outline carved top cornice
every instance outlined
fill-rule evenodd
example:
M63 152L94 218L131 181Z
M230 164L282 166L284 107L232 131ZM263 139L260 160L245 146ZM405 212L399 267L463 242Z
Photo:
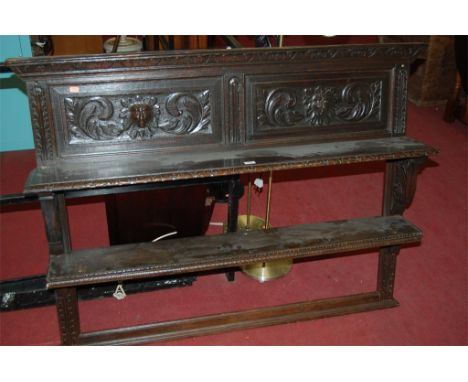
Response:
M257 48L222 50L206 50L151 52L124 54L107 54L72 56L57 56L25 58L14 58L6 60L6 65L22 78L34 78L70 72L74 73L78 72L84 74L88 72L95 74L104 71L118 72L124 70L132 70L187 67L191 67L268 64L301 63L344 59L383 58L387 57L402 61L410 62L426 50L426 45L418 43L403 43L401 44L342 45L292 48Z

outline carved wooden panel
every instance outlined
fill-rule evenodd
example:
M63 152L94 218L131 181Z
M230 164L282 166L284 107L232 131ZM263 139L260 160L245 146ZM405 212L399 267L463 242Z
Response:
M411 61L425 49L421 44L378 44L271 49L249 49L151 53L10 59L7 64L27 83L31 106L38 164L51 163L56 160L94 155L102 155L113 161L114 154L134 155L143 152L157 152L159 158L162 154L177 152L199 153L214 150L230 150L230 145L268 146L275 147L294 142L310 141L368 139L405 134L408 67Z
M194 144L220 144L223 136L220 110L221 104L219 95L221 80L215 79L206 79L204 83L175 80L171 82L172 86L165 82L154 81L143 83L115 83L111 85L95 85L91 84L60 86L53 88L53 96L56 107L60 112L56 113L57 123L60 128L58 141L60 154L64 156L85 153L118 152L127 151L130 146L138 150L178 147L176 148L190 147Z
M69 144L91 143L101 141L120 141L154 139L160 136L169 135L185 135L197 133L212 133L210 113L209 90L186 92L177 92L166 94L149 93L141 95L119 96L65 97L64 101L66 113L66 126Z
M389 134L386 122L387 108L387 98L390 71L376 76L356 77L348 74L344 76L337 75L326 78L317 78L317 74L302 74L300 78L292 75L290 80L285 81L285 76L278 78L270 76L256 76L251 78L249 93L251 98L246 102L250 102L256 106L249 117L249 128L247 140L255 140L263 137L270 138L274 136L285 136L295 133L300 140L306 136L343 133L348 134L377 130L385 134Z
M358 81L339 86L324 84L317 84L306 87L277 87L257 89L257 125L261 128L265 126L271 127L298 126L313 126L322 127L345 122L374 121L380 121L382 107L381 103L382 93L382 80L368 82Z

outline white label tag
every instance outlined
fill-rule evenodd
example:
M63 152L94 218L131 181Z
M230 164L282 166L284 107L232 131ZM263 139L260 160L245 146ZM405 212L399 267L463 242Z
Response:
M113 292L113 297L117 299L118 300L122 300L126 298L126 294L123 288L122 284L118 284L118 285L114 293Z
M259 178L257 178L254 180L254 184L258 189L262 189L264 185L263 179Z
M252 165L256 164L256 161L252 160L253 161L244 161L243 164L246 165Z

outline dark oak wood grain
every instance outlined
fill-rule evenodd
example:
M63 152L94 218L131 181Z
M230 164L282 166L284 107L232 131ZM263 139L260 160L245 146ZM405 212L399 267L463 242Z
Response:
M406 124L406 89L409 63L426 47L421 44L376 45L194 51L8 59L5 63L27 84L38 164L44 165L91 156L88 160L95 164L102 161L94 156L115 160L122 158L130 162L149 152L159 158L175 153L223 152L235 144L240 149L256 147L276 147L295 142L364 139L404 135Z
M270 65L290 65L296 63L308 63L313 60L325 65L341 63L355 59L371 63L373 59L385 61L389 59L393 62L411 62L426 49L426 44L418 43L397 43L393 44L342 45L298 47L294 48L278 48L264 49L248 48L232 50L218 49L190 51L186 50L124 54L94 54L78 56L44 56L31 59L25 58L17 58L9 59L5 62L8 67L25 78L35 78L46 77L52 74L75 73L93 71L106 71L112 74L130 70L135 71L156 69L163 70L170 68L204 67L223 66Z
M76 345L78 337L80 333L80 324L78 304L76 288L63 288L55 290L57 314L60 327L61 339L62 344L67 345Z
M76 339L76 344L83 345L125 345L178 339L188 337L192 337L248 328L252 328L330 317L373 310L396 307L400 304L393 298L382 300L377 292L371 292L334 298L296 303L237 312L224 313L173 321L150 324L131 327L83 333Z
M131 244L91 250L75 251L69 256L56 256L51 259L47 280L49 288L83 285L104 282L178 274L224 268L284 258L314 257L321 255L418 242L421 238L421 232L410 223L400 216L390 216L349 220L292 226L259 231L241 232L213 236L176 239L164 242Z
M317 47L168 52L10 59L6 63L27 85L38 165L27 180L26 191L40 194L51 255L48 277L49 288L57 288L57 305L63 344L124 344L178 338L397 306L393 294L397 256L402 245L419 241L422 233L401 216L414 197L418 170L428 156L437 153L436 149L406 137L407 91L409 65L426 48L420 44L380 44ZM98 195L155 188L249 173L364 162L387 161L383 209L384 216L278 228L247 233L235 232L240 188L229 179L228 235L188 238L165 242L132 244L70 253L64 195ZM377 291L368 293L300 303L89 333L80 333L76 286L235 267L275 259L306 257L318 258L369 248L380 248Z
M282 170L342 164L427 156L437 153L437 149L406 137L395 137L378 139L307 144L251 149L233 147L218 151L201 151L157 157L150 155L140 156L129 161L127 157L110 160L99 160L99 163L79 160L63 162L53 165L39 167L32 172L26 184L26 192L41 192L96 188L200 178L237 174L254 173L271 170Z

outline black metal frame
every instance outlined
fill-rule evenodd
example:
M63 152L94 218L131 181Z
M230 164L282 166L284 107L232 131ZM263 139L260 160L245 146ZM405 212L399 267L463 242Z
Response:
M228 203L228 220L227 225L229 233L237 230L238 200L243 196L243 188L238 174L231 176L173 181L161 183L153 183L138 185L71 191L64 193L65 199L71 199L101 195L109 195L124 192L132 192L190 186L195 185L207 185L211 196L219 203ZM10 311L43 306L55 304L55 294L46 289L46 275L38 275L17 279L0 281L0 311ZM124 283L125 292L129 294L183 286L191 286L197 277L190 275L174 278L162 278L146 280L130 281ZM77 292L80 300L94 299L112 296L116 286L115 284L106 284L102 285L79 288ZM0 207L17 205L38 202L38 194L19 194L0 195ZM233 281L236 273L231 270L225 273L228 281Z

